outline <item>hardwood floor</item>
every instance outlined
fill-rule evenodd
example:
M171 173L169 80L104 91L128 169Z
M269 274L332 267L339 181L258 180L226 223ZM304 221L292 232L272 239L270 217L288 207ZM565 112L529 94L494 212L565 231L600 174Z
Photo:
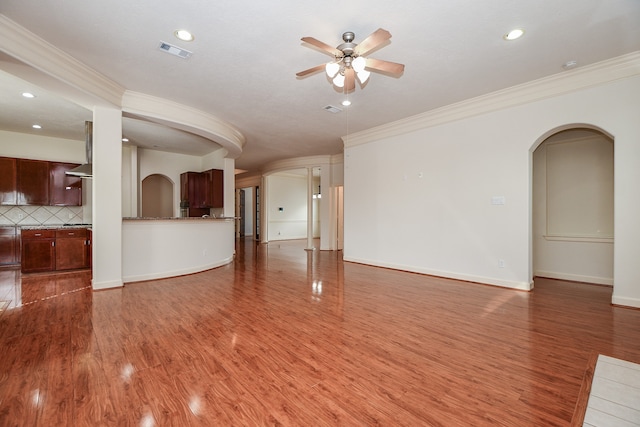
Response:
M239 242L236 260L228 266L184 277L130 284L120 289L92 292L86 271L55 276L0 273L0 299L12 301L0 316L0 426L157 426L268 425L547 426L569 426L591 355L597 353L640 363L640 311L610 306L611 288L543 279L536 280L534 292L528 293L342 262L340 252L303 251L306 240L255 245L251 240Z

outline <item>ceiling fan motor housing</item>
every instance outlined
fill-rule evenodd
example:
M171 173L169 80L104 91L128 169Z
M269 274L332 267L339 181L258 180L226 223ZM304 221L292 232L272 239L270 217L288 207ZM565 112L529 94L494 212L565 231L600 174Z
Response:
M352 32L346 32L342 34L343 43L335 48L343 52L343 57L353 57L357 44L352 42L355 38L355 34Z

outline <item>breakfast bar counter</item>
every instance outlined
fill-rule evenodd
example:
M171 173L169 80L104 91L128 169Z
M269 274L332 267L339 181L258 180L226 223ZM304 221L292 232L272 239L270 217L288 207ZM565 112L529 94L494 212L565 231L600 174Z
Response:
M214 218L210 217L180 218L123 218L122 231L123 261L123 279L125 283L184 275L203 271L225 265L232 261L235 249L234 218Z

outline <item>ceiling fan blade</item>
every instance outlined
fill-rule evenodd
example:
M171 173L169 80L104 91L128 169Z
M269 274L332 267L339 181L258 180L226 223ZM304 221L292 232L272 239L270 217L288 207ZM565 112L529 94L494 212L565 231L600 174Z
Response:
M352 68L349 68L345 69L345 80L344 84L345 92L349 93L356 89L355 88L355 72Z
M312 68L296 73L296 76L300 77L304 77L308 75L312 74L325 69L326 64L322 64Z
M340 57L343 55L341 51L312 37L303 37L300 39L304 42L314 46L318 48L324 52L332 56L336 57Z
M366 58L366 68L373 70L379 71L395 75L401 75L404 71L404 64L395 63L393 62L375 59L371 58Z
M367 55L366 54L386 41L391 38L391 34L386 30L380 28L366 38L360 43L355 47L355 53L359 56Z

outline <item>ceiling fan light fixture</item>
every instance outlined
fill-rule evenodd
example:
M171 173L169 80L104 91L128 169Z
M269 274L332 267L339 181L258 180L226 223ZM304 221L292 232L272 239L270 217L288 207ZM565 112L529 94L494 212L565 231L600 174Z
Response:
M338 87L340 88L344 87L345 76L343 74L339 73L333 78L333 84Z
M357 77L360 82L360 84L364 84L368 79L369 78L371 73L369 71L363 70L359 72L357 72Z
M363 57L359 56L353 60L351 64L354 70L357 73L364 71L366 64L366 59Z
M334 62L330 62L326 64L325 70L329 78L334 78L339 71L340 70L340 66L338 63Z

